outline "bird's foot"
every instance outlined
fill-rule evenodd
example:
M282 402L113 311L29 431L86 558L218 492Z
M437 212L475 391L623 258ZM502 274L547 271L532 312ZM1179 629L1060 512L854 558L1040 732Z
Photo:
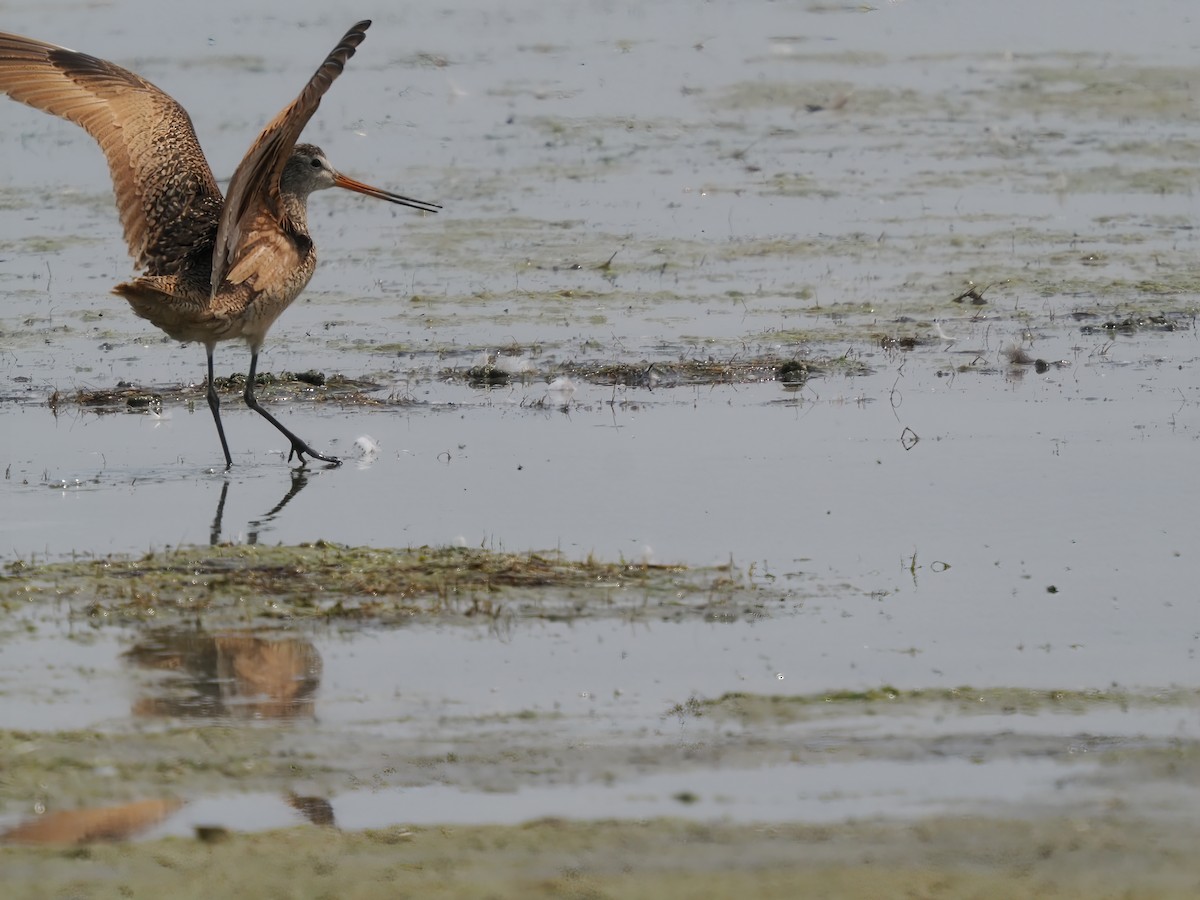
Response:
M302 441L294 440L288 456L289 464L295 456L303 467L307 462L305 455L329 464L332 468L342 465L342 460L338 458L325 455L317 452Z

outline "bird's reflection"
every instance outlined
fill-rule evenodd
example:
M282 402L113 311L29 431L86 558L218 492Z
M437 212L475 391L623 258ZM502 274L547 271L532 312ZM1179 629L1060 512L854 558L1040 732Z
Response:
M134 714L145 716L184 717L218 717L274 719L312 718L322 669L321 657L310 641L295 637L262 637L247 633L208 633L202 630L159 629L148 634L124 654L129 661L139 667L177 672L180 677L164 681L158 694L137 699Z
M332 805L326 798L314 796L300 796L294 793L289 793L286 797L288 804L303 816L311 824L324 827L336 827L336 822Z
M185 801L176 797L164 797L116 805L47 810L29 817L9 828L0 830L0 844L47 845L81 845L99 842L125 841L137 837L172 816L185 805ZM325 798L317 796L301 796L289 791L280 798L309 823L319 827L337 828L332 804ZM223 824L194 826L199 839L211 841L227 836L230 828Z
M260 531L269 526L293 498L308 484L309 472L305 467L290 469L291 483L285 494L273 507L260 517L252 520L247 524L246 543L252 545L257 544ZM215 546L220 543L223 521L224 511L230 488L230 479L224 478L216 510L210 529L210 546Z
M0 843L31 844L81 844L96 841L114 841L128 839L160 822L179 808L183 803L174 797L133 802L117 806L85 808L49 812L29 819L0 833Z

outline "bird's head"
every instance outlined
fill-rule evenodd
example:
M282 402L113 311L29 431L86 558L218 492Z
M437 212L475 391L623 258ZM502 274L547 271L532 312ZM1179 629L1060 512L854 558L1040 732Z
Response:
M284 192L306 197L314 191L336 187L428 212L435 212L443 208L438 204L417 200L368 185L342 175L330 163L322 150L311 144L297 144L286 163L281 178L281 188Z

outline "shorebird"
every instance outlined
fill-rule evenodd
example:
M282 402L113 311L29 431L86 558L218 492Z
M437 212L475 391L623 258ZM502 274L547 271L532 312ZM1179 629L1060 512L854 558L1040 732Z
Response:
M316 452L261 406L254 395L258 355L269 327L307 285L315 269L316 252L307 228L306 200L313 191L338 187L431 213L442 207L363 184L336 171L318 146L296 142L326 92L365 37L369 19L349 29L297 97L265 126L235 171L223 198L185 110L171 97L137 75L106 60L29 38L0 32L0 94L81 125L100 145L108 161L126 242L143 274L113 288L135 311L178 341L203 343L207 356L207 396L228 469L233 462L222 424L213 371L213 350L220 341L242 339L252 353L243 400L290 440L289 462L295 454L302 466L307 456L336 465L339 459Z

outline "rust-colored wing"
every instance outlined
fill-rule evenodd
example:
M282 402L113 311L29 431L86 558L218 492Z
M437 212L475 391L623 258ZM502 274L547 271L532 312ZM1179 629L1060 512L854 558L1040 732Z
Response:
M222 204L222 195L199 145L189 115L175 100L137 75L104 60L58 46L12 34L0 33L0 90L13 99L79 124L98 141L107 158L127 246L139 266L146 267L148 274L175 275L197 248L211 246Z
M244 236L243 231L265 207L282 229L286 224L280 194L280 179L282 171L304 128L318 107L321 99L364 39L371 20L363 20L353 26L320 66L295 101L281 111L262 131L235 171L228 188L228 196L221 215L213 258L212 289L214 297L238 255Z

